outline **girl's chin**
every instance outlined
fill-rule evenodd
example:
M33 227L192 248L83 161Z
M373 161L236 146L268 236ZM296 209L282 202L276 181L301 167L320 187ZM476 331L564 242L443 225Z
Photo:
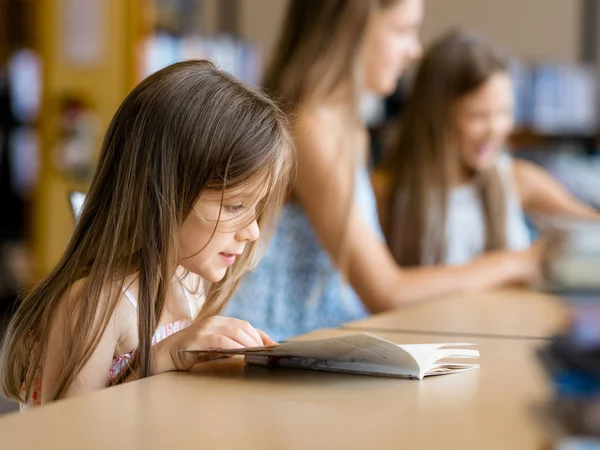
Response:
M220 281L225 277L228 268L215 268L217 267L208 269L204 268L200 270L186 269L190 272L195 274L199 276L204 280L210 283L216 283Z
M492 152L481 155L474 156L469 167L476 172L481 172L489 170L495 166L498 156L498 152Z

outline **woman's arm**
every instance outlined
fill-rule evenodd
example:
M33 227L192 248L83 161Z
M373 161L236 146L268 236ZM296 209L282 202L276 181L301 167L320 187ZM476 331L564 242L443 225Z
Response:
M517 186L523 207L526 212L532 214L552 215L569 216L573 218L600 220L600 214L592 208L582 203L573 196L550 175L542 168L532 163L520 160L514 161L514 173Z
M335 123L309 115L301 115L295 126L295 131L298 159L298 175L295 193L303 206L321 244L337 263L342 264L351 285L371 312L385 311L406 303L455 292L485 289L509 283L527 282L537 277L538 265L538 255L535 249L522 252L499 252L487 254L464 266L403 269L396 264L385 243L367 224L353 201L354 171L352 148L346 143L357 142L334 133ZM341 254L342 234L345 225L346 229L345 247Z

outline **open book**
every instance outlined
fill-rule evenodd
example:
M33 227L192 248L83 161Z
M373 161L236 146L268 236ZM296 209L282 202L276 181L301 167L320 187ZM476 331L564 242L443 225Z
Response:
M247 364L271 367L281 367L393 377L421 379L426 376L440 375L465 371L479 368L478 364L449 363L445 360L455 358L479 358L479 352L473 349L453 348L474 345L466 343L453 343L400 345L367 333L308 341L290 341L270 347L223 350L199 350L193 352L221 355L244 355Z

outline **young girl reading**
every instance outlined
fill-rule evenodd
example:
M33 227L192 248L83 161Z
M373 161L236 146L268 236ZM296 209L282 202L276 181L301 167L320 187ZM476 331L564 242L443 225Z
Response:
M518 265L524 251L530 247L529 233L524 220L524 213L582 218L600 218L598 214L574 198L542 169L528 162L513 160L506 151L507 139L513 129L513 92L507 58L486 41L471 34L458 31L444 36L424 55L403 115L399 139L392 149L391 160L378 184L381 192L380 215L390 246L397 262L406 267L437 264L464 265L486 253L500 257L502 262L488 270L509 275L512 266Z
M146 79L132 91L117 111L106 133L94 179L70 244L56 267L23 301L10 324L2 353L1 389L6 396L31 406L171 370L187 370L200 361L192 354L178 352L185 349L230 348L271 344L271 339L244 321L217 316L233 293L243 273L255 264L272 231L285 193L293 153L285 118L269 99L204 61L190 61L171 65Z

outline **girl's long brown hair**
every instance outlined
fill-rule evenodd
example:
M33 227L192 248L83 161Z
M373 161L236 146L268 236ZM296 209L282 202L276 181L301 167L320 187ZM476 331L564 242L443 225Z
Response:
M291 161L291 140L283 114L265 95L249 88L205 61L187 61L167 67L141 82L125 99L110 124L102 145L98 166L79 221L66 251L55 268L22 302L9 326L2 354L1 389L6 396L22 401L30 397L35 369L43 362L43 351L59 306L67 298L69 290L78 280L84 280L81 294L69 307L65 333L64 364L51 399L63 397L78 374L94 352L121 297L124 278L137 275L139 284L138 313L139 345L129 369L121 378L134 371L140 378L152 374L151 340L158 324L178 259L187 255L178 255L178 230L204 190L241 187L251 179L260 179L267 192L257 218L261 232L259 240L249 245L240 259L230 268L222 281L212 285L198 320L219 313L232 294L242 275L268 241L284 198ZM24 397L19 390L23 385L28 387Z
M392 194L389 198L389 222L384 226L392 252L399 264L405 266L443 263L446 253L446 228L447 206L450 190L450 170L458 165L457 161L458 155L449 149L452 130L451 110L456 101L484 84L492 75L508 71L508 62L505 56L481 38L461 31L454 31L437 41L424 56L419 68L402 117L402 125L398 140L391 148L390 159L386 167L392 181ZM485 172L476 174L475 182L484 207L486 231L486 250L506 248L505 213L505 194L497 167Z

